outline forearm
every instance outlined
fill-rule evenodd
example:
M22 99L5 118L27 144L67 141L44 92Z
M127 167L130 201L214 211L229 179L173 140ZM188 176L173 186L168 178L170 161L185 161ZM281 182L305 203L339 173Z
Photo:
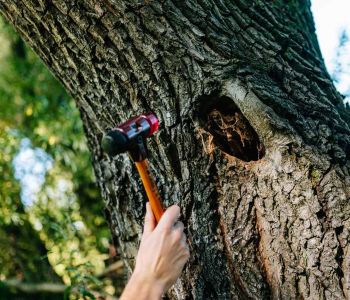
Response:
M120 300L161 300L163 293L163 289L158 285L147 280L143 278L137 274L133 273L126 287L125 288Z

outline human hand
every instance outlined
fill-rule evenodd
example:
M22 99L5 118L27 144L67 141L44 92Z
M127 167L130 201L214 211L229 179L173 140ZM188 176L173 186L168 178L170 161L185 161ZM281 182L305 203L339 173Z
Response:
M156 227L156 221L149 203L147 203L144 230L136 260L136 266L130 281L140 283L144 287L149 285L157 295L155 298L160 298L162 294L166 292L175 282L180 275L186 262L190 255L184 232L184 226L182 222L177 221L180 215L180 208L176 205L169 207L164 213Z

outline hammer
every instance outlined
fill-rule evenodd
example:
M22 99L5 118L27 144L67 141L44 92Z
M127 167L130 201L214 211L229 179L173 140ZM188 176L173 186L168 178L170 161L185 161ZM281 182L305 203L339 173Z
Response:
M164 211L161 199L157 187L153 178L151 172L147 158L147 154L146 139L154 134L154 132L158 130L159 123L155 115L149 112L148 114L136 116L131 118L110 131L102 138L102 147L111 157L121 153L128 152L133 161L134 161L144 186L148 198L153 212L158 223Z

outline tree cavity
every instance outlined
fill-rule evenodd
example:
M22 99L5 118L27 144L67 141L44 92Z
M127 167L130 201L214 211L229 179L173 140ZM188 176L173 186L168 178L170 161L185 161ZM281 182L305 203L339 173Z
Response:
M199 102L198 115L201 126L212 135L214 145L227 154L247 162L252 161L256 161L262 158L265 153L265 149L256 132L242 113L233 100L228 97L222 96L213 95L201 97Z

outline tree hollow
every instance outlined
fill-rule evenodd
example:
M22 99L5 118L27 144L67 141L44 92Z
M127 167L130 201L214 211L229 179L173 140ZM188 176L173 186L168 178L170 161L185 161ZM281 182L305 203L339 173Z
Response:
M247 119L242 113L233 100L225 96L207 96L200 101L199 116L200 122L204 129L212 135L213 139L212 141L214 145L227 154L247 162L252 161L256 161L262 158L265 154L265 148L258 135Z

